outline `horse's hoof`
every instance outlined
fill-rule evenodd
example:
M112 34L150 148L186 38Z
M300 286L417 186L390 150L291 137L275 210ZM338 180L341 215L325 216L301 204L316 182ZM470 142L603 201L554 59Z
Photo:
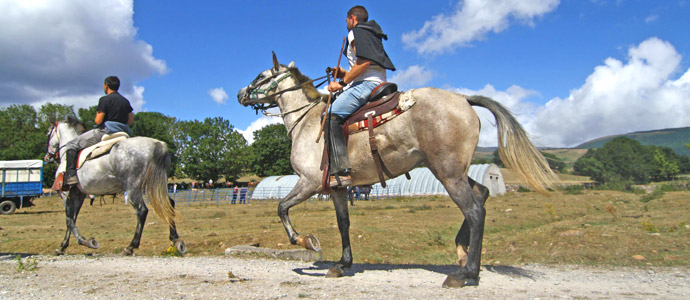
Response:
M338 265L335 265L330 268L325 276L327 278L338 278L343 276L344 272L343 268L342 267Z
M442 286L444 288L461 288L467 286L477 286L478 284L478 278L465 278L464 276L460 276L448 275Z
M55 255L58 256L64 255L65 251L64 253L64 250L56 249L55 251Z
M304 236L301 235L296 238L298 246L299 245L300 245L309 250L314 250L312 251L320 252L321 250L320 243L318 239L313 235L312 234L308 234Z
M122 254L122 255L127 256L131 256L135 253L133 253L133 248L131 247L127 247L123 249Z
M187 248L186 243L182 240L178 240L174 242L174 245L178 252L182 255L183 255L187 252Z
M88 240L86 246L93 249L98 249L100 248L100 244L94 239L92 238Z

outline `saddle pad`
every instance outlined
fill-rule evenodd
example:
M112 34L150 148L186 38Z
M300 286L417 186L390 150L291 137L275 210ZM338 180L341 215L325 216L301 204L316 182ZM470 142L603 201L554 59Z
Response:
M80 152L78 161L77 168L79 168L83 165L86 160L95 158L105 154L109 152L112 147L118 142L126 139L129 137L125 132L124 135L118 135L114 137L110 137L106 140L102 139L99 143L84 149ZM105 137L110 135L106 135Z
M351 125L367 120L367 115L373 113L375 117L394 110L398 105L398 101L402 92L395 92L395 93L385 96L379 100L372 102L367 103L363 106L354 112L347 120L344 124L344 128L348 131L348 134L355 133L350 129ZM365 129L363 128L358 128L355 132L360 129Z
M415 101L412 95L412 91L407 92L396 92L387 96L380 100L375 102L369 103L359 109L345 122L344 127L346 135L353 134L366 129L369 127L367 115L373 114L373 120L372 120L374 128L392 119L408 110L414 105Z

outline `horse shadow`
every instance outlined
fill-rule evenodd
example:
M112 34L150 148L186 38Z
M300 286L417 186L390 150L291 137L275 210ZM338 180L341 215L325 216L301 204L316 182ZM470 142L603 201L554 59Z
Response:
M5 260L12 260L17 258L18 257L23 258L21 259L25 258L38 255L39 254L33 253L14 253L4 252L0 252L0 261Z
M428 271L446 275L450 275L458 270L458 265L434 265L412 264L378 264L365 263L361 264L354 264L351 268L345 269L343 277L351 277L358 273L362 273L366 271L387 271L411 269L422 269ZM481 271L494 273L515 278L525 278L534 281L544 273L533 271L518 267L502 265L483 265ZM323 277L325 273L333 264L333 262L317 261L311 266L304 268L296 268L292 270L299 275L318 277Z

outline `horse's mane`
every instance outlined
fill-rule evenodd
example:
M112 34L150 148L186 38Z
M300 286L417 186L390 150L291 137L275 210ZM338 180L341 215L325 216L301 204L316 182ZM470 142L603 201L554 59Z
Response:
M314 87L312 82L312 84L304 86L303 91L306 97L311 101L320 101L324 102L327 101L328 95L322 94ZM289 69L292 74L296 77L300 84L311 80L310 78L300 72L295 66Z
M68 116L66 120L65 121L68 125L70 127L74 128L79 134L83 133L86 129L84 128L86 128L84 123L78 119L72 116Z

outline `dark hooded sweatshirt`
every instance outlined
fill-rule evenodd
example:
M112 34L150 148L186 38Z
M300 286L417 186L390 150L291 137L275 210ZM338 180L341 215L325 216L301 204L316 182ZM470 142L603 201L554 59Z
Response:
M387 40L387 35L383 33L381 27L373 20L365 22L360 22L352 29L356 43L356 57L366 59L386 69L394 71L396 70L392 62L383 48L382 39ZM347 47L346 45L344 53L347 57Z

